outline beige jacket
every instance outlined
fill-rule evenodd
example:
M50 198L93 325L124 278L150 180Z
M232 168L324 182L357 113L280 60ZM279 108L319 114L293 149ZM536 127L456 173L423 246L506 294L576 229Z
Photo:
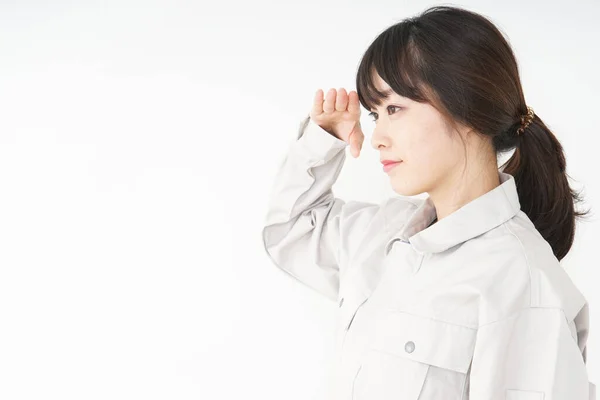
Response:
M337 357L330 387L333 400L595 400L595 385L589 382L586 366L586 346L589 330L588 303L561 266L549 246L520 207L514 178L499 170L501 185L430 226L436 215L432 201L408 197L392 197L377 204L338 199L331 190L345 162L347 143L334 137L306 117L281 164L272 189L269 207L262 233L266 253L278 268L338 304L337 336Z

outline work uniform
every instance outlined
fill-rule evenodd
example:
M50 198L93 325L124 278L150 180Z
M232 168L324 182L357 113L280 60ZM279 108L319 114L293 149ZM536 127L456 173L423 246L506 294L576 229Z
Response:
M595 385L589 381L586 365L586 344L589 332L589 310L587 302L554 255L552 249L520 207L514 177L499 170L500 185L438 221L432 199L397 196L375 203L343 200L334 196L332 188L344 164L347 144L326 131L306 117L280 166L273 185L263 232L264 247L270 259L281 270L335 302L339 307L336 329L336 358L332 375L329 400L595 400Z

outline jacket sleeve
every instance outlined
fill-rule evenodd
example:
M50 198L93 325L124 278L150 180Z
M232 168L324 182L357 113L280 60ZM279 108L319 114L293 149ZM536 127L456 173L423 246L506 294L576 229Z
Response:
M527 308L508 318L479 327L471 367L469 383L469 400L595 400L595 387L588 379L586 364L582 350L586 345L578 342L578 334L573 334L563 310L559 308Z
M338 300L340 275L343 271L348 248L354 247L362 232L379 208L378 204L354 201L346 202L333 194L332 187L340 173L346 157L345 148L349 145L323 129L308 117L301 124L297 139L293 141L276 174L270 195L269 203L262 233L264 247L272 262L279 268L302 283L334 301Z

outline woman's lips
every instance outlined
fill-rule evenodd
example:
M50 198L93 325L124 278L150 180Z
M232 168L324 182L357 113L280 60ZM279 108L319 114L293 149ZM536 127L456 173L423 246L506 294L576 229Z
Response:
M402 161L398 161L400 162L387 163L383 165L383 168L384 172L388 172L393 168L398 165L402 163Z

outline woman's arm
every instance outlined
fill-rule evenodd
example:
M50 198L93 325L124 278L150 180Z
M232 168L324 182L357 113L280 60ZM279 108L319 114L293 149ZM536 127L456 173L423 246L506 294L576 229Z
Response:
M380 207L376 204L354 201L347 202L335 196L332 190L342 168L346 157L345 150L348 144L323 129L308 117L302 123L297 140L292 144L277 173L271 192L269 205L262 232L264 247L270 258L275 265L304 284L335 301L338 299L339 279L341 271L344 267L342 262L343 252L354 245Z

